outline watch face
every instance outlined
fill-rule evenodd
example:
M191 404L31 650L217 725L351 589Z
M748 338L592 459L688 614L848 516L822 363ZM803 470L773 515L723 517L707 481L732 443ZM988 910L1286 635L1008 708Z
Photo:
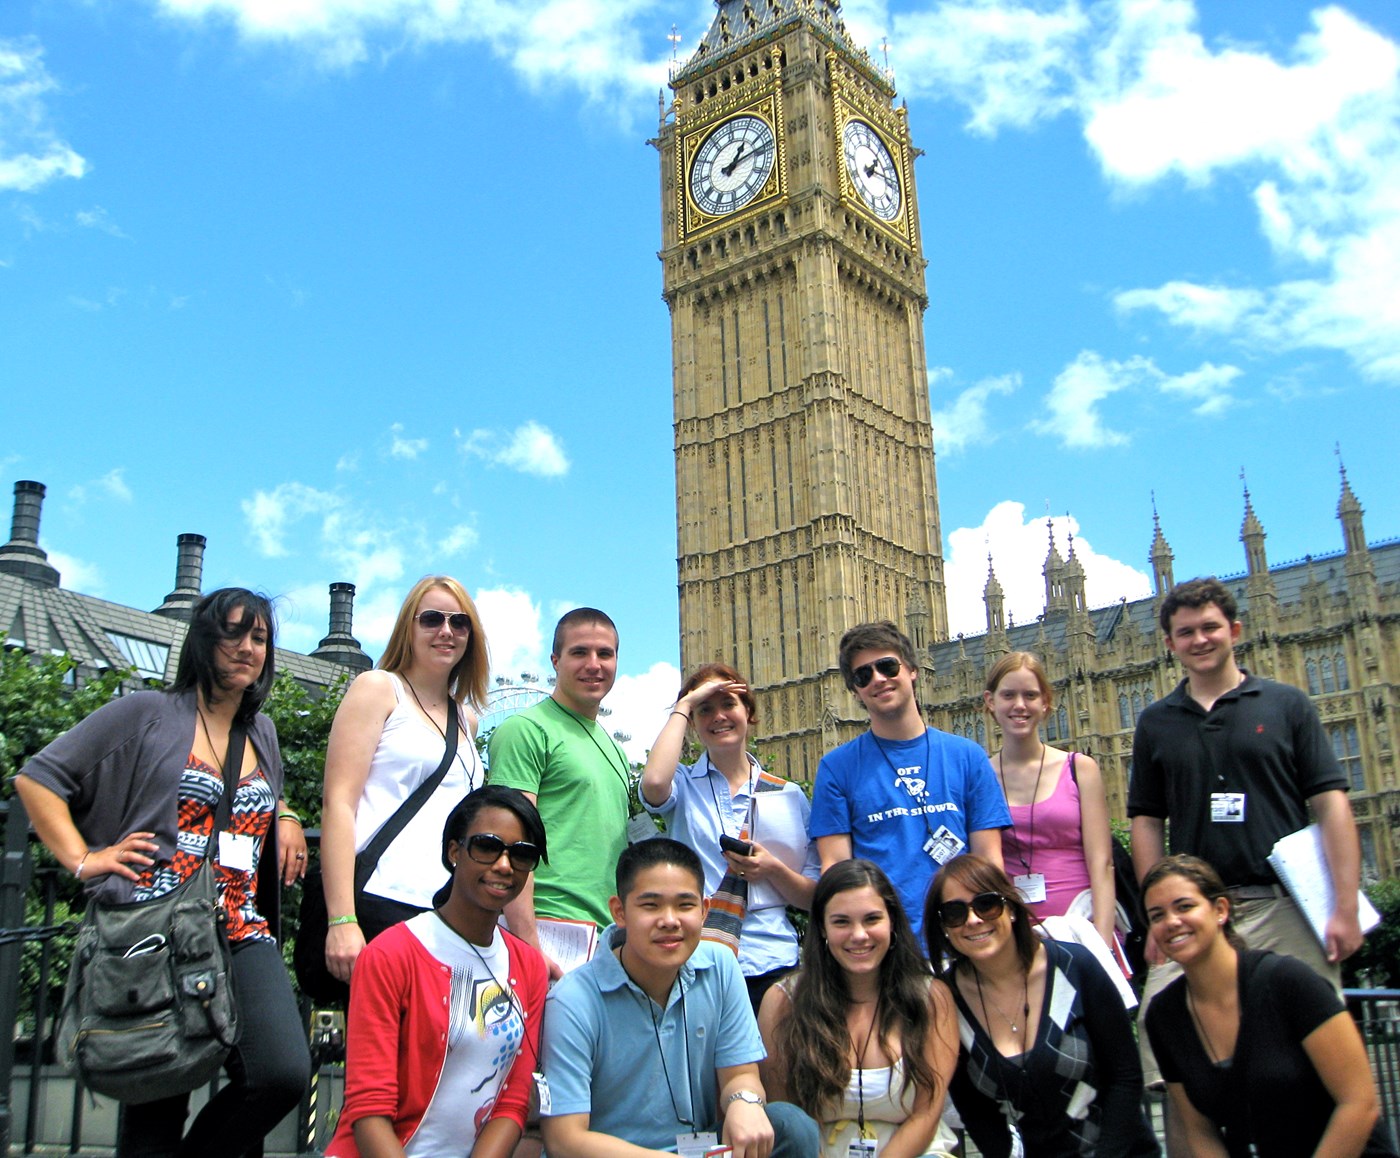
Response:
M893 157L883 141L871 126L862 121L853 119L847 122L843 132L843 150L848 173L854 187L868 207L882 220L891 221L899 216L902 200L898 173Z
M693 199L701 211L712 216L731 213L752 201L764 187L774 168L776 152L773 131L766 121L756 116L743 115L724 122L707 137L695 155L690 174L690 186Z

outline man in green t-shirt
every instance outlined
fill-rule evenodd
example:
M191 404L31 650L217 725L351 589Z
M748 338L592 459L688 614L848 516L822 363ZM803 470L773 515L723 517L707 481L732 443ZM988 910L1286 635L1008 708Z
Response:
M613 892L613 867L627 843L630 763L624 751L596 721L600 705L615 683L618 645L617 627L605 613L592 608L578 608L565 614L556 626L550 658L557 677L551 697L501 722L489 740L489 781L522 790L537 805L549 837L549 861L542 862L515 902L505 908L510 931L537 947L541 947L536 917L592 922L601 929L611 922L607 901ZM561 975L560 967L545 953L553 978Z

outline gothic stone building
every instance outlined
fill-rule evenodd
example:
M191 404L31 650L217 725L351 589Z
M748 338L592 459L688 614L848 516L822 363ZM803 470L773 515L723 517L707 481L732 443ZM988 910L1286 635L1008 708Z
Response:
M1272 567L1267 563L1264 530L1246 490L1241 540L1245 547L1246 571L1222 578L1237 597L1244 629L1236 653L1242 666L1253 673L1305 688L1312 696L1337 755L1351 780L1351 801L1358 821L1366 880L1397 875L1395 827L1400 824L1400 791L1395 744L1400 724L1400 541L1366 544L1362 508L1343 472L1337 514L1342 527L1343 551ZM994 750L1000 743L980 701L985 673L1008 650L1028 650L1042 657L1055 688L1056 706L1046 730L1047 740L1092 755L1103 768L1111 815L1124 819L1134 725L1143 708L1175 687L1184 674L1164 646L1157 617L1159 599L1173 585L1173 554L1155 518L1150 557L1156 596L1092 610L1088 607L1083 570L1070 543L1068 557L1061 557L1052 537L1045 566L1046 609L1034 624L1010 625L1005 617L1001 588L990 565L984 593L987 632L933 645L918 685L928 720L937 727L962 734Z
M718 0L714 22L692 56L674 74L660 126L663 288L672 324L681 662L686 671L713 659L736 664L759 691L758 740L774 771L805 780L825 750L859 731L859 722L843 718L848 697L837 672L837 644L849 624L889 616L909 624L921 647L948 636L923 323L927 302L908 124L889 79L848 36L837 0Z

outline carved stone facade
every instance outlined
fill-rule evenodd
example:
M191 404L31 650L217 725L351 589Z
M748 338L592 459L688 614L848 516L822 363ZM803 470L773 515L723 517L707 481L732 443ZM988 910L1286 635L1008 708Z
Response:
M1400 824L1400 773L1395 746L1400 734L1400 540L1366 545L1361 508L1343 469L1338 515L1343 531L1343 551L1270 568L1264 546L1266 535L1247 490L1240 538L1245 550L1246 572L1221 578L1237 596L1243 627L1237 661L1252 673L1299 686L1310 693L1351 784L1351 799L1361 835L1364 874L1368 879L1397 875L1395 828ZM1173 584L1173 556L1156 518L1150 554L1156 596L1090 611L1085 600L1084 578L1072 551L1062 560L1052 539L1046 562L1047 609L1034 625L1006 626L999 585L990 570L985 593L989 631L934 646L919 685L927 719L936 726L965 735L993 750L1000 745L994 726L980 708L985 671L1008 650L1026 650L1040 655L1055 686L1056 708L1045 729L1050 742L1092 755L1103 769L1111 816L1124 819L1134 725L1144 706L1172 690L1184 675L1163 644L1157 618L1159 599Z
M907 124L888 80L848 38L835 0L768 0L763 5L721 0L714 24L690 60L675 75L656 143L661 155L664 295L672 317L681 663L686 672L711 659L734 663L759 690L758 742L773 771L800 780L812 777L821 753L863 728L837 672L837 642L849 625L889 617L911 625L922 648L947 637L947 624L923 326L926 294Z

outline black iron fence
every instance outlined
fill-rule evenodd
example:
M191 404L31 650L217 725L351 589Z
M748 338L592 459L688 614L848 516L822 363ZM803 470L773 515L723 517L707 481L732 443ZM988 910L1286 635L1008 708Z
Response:
M0 867L0 1025L12 1025L12 1033L0 1036L0 1158L8 1158L16 1145L23 1154L101 1155L113 1152L121 1110L117 1104L83 1091L54 1059L52 1037L58 1011L55 998L61 987L59 947L69 944L77 926L60 902L59 871L51 866L35 866L27 817L19 800L0 801L0 827L4 841ZM303 1104L270 1135L263 1150L266 1156L315 1157L329 1141L343 1092L343 1067L337 1063L344 1027L303 1005L318 1066ZM1380 1092L1382 1111L1394 1134L1400 1137L1400 989L1346 990L1349 1008L1360 1026ZM1154 1122L1160 1129L1160 1100L1150 1103ZM308 841L314 845L320 834L309 830ZM203 1099L198 1093L192 1100L193 1111Z

